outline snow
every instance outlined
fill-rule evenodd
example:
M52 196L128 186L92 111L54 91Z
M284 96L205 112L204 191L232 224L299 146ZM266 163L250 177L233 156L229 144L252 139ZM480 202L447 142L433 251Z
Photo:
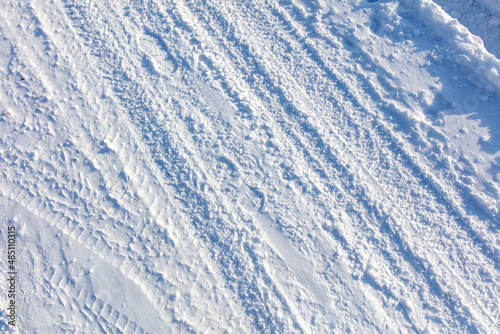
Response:
M470 68L471 72L477 73L485 81L477 84L481 87L488 85L492 85L486 89L493 91L500 91L500 61L487 51L484 46L483 40L472 34L456 20L451 17L459 18L460 14L455 11L451 11L452 17L448 16L440 7L430 0L422 0L418 5L419 1L411 1L411 5L420 7L417 10L423 21L447 43L453 48L450 50L455 56L455 60L459 65Z
M0 4L0 180L0 236L4 257L0 271L5 282L12 270L7 266L8 226L16 228L16 297L9 296L7 283L0 285L0 331L8 333L403 333L499 332L500 280L500 120L499 1L364 0L142 1L31 0L23 2L7 1ZM16 300L15 326L11 325L7 305Z

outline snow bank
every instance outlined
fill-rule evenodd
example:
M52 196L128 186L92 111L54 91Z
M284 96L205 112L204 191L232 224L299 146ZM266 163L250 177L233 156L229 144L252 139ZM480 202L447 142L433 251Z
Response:
M478 37L472 34L455 19L450 16L439 6L430 0L404 0L407 7L415 11L415 15L421 19L435 34L441 38L453 48L455 52L454 60L459 64L467 68L479 76L482 80L473 80L474 84L486 88L491 91L496 91L500 96L500 61L485 49L483 41ZM500 4L499 0L482 0L482 2L494 8L500 9Z

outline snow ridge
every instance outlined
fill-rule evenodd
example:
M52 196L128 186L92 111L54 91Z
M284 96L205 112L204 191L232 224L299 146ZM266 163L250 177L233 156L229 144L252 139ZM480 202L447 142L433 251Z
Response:
M482 40L471 33L455 19L450 16L440 7L430 0L420 0L416 1L407 1L403 3L409 7L413 7L423 21L441 38L452 46L454 50L454 59L458 64L467 68L473 73L478 73L484 82L474 82L479 86L500 94L500 60L486 50ZM500 9L500 4L491 2L483 2L491 8Z

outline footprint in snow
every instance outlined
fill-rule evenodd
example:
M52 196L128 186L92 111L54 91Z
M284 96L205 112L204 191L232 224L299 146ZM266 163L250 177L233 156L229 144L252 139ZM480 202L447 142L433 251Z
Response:
M177 63L170 54L166 46L160 38L155 36L149 35L143 35L138 41L141 51L144 52L143 65L149 70L158 74L163 75L169 75L174 73L177 69Z

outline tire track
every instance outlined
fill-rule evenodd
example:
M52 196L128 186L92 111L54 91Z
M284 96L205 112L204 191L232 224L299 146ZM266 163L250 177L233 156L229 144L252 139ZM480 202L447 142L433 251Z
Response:
M153 131L149 131L153 133L155 132ZM149 130L151 130L150 128ZM181 173L181 175L182 175L182 174Z
M483 232L477 232L472 226L476 224L471 221L463 210L454 205L450 205L449 201L445 200L444 205L452 208L450 212L454 216L458 218L460 228L466 232L471 240L478 244L481 248L483 253L488 259L492 261L496 270L498 267L498 259L492 247L487 242L488 238L485 238ZM434 175L426 175L425 171L422 171L418 163L412 162L409 167L411 172L422 175L422 180L434 179ZM442 194L447 190L435 190L434 183L430 183L433 192L438 201L442 198L449 199L448 194ZM393 151L397 153L400 147L404 148L406 145L397 139L391 138L390 142L390 146L394 147ZM403 150L402 161L415 161L411 155ZM390 130L386 127L379 131L389 137ZM468 271L464 268L469 264L463 263L463 272ZM382 120L376 124L377 126L384 125ZM355 91L355 86L351 84L352 91ZM363 106L362 98L358 105ZM348 80L344 82L352 82L356 80ZM362 108L366 111L370 110L365 107ZM359 73L357 72L350 72L353 73ZM312 38L308 40L309 42ZM449 234L445 232L444 234Z
M224 84L220 86L224 86L226 87L233 92L234 91L232 87L228 85L227 85ZM337 239L341 239L342 242L342 239L345 240L344 238L340 237L337 235L336 236ZM234 97L234 92L232 96ZM238 103L238 101L235 102ZM344 242L345 244L345 241Z
M336 173L337 177L344 177L346 176L351 178L356 173L351 171L346 164L342 164L336 165L336 160L328 160L327 156L331 153L331 151L324 151L321 157L310 153L309 147L315 147L319 152L330 139L335 137L321 137L320 133L315 133L313 137L320 138L319 140L312 138L313 139L308 138L306 132L310 132L310 126L315 123L313 122L302 121L297 127L297 119L301 118L300 111L304 110L304 106L290 98L290 93L283 89L276 94L276 87L275 90L269 93L262 92L262 95L268 100L273 101L277 101L276 105L280 105L281 102L291 102L291 108L285 111L285 115L281 120L287 119L287 124L283 125L284 132L291 133L291 138L295 140L303 150L305 154L310 154L307 158L311 165L317 164L319 160L321 164L326 166L326 170L325 168L319 170L319 174L329 175L331 171L336 171L339 165L342 167L340 174ZM186 188L191 188L184 192L186 195L182 194L180 198L188 199L190 194L195 193L203 200L203 195L198 188L197 183L202 183L203 177L198 175L195 168L191 167L191 170L182 174L179 178L182 182L176 181L172 181ZM351 197L349 201L359 200L359 198L364 196L363 201L365 209L362 212L364 217L368 217L375 216L376 219L380 221L384 218L386 222L388 218L384 216L386 212L382 210L381 213L377 213L377 208L373 209L369 200L369 196L365 194L361 193L361 195L355 191L350 191L349 194ZM155 95L151 93L151 88L148 89L150 90L146 92L143 100L136 105L137 109L135 110L140 110L149 103L156 104ZM162 161L165 175L173 175L187 165L183 162L174 162L177 164L167 172L170 165ZM242 100L237 93L239 89L232 88L235 87L233 83L225 84L220 85L223 86L227 93L233 92L233 98L238 104L238 100ZM153 146L157 146L153 149L161 156L161 152L165 152L165 148L161 148L158 141L151 140L150 137L149 143ZM272 74L267 76L273 82L274 86L280 88L280 83L279 81L280 75ZM345 187L346 183L349 187L356 187L358 180L350 179L348 182L340 185L340 189L346 188ZM203 213L211 214L213 206L207 202L204 205ZM207 224L209 224L209 219L202 217L205 221L199 222L202 226L201 231L208 231ZM151 118L147 119L146 117L151 117L146 115L137 117L145 117L144 123L149 122L149 126L156 123L158 119ZM159 127L158 129L154 129L153 133L160 136L158 137L165 136L165 132ZM131 88L126 86L126 84L122 86L115 85L115 87L122 88L124 92L131 92ZM180 124L187 128L191 126L190 122L187 118ZM407 263L413 260L410 248L407 258ZM178 159L181 160L186 160L187 155L179 154ZM130 106L134 103L131 99L130 101L125 102L125 105ZM214 233L216 237L221 237L221 232L215 231ZM267 106L272 106L274 105L267 101L262 105ZM331 182L330 188L338 187L335 183ZM245 110L241 108L246 105L243 103L237 107L241 110ZM279 328L279 326L285 326L283 321L281 325L277 323L275 328ZM131 73L122 69L120 73L124 74ZM186 107L194 106L195 102L190 103L192 104L186 104ZM160 144L171 145L169 141L166 141ZM125 96L125 93L121 95L117 92L116 97ZM264 272L263 277L269 277L270 275ZM167 157L178 158L174 155L167 155ZM259 284L255 284L255 291L257 291ZM273 94L278 96L278 100L272 97ZM290 314L298 315L295 311L291 311ZM187 134L186 129L181 132L178 133ZM258 66L263 66L265 69L266 64L262 63ZM396 235L392 241L397 240L398 236ZM105 51L109 49L104 48L98 50ZM231 244L227 241L224 241L225 245ZM263 313L255 315L256 319ZM156 113L156 109L152 108L151 111ZM341 154L337 152L332 152L339 156ZM233 221L233 217L229 217L228 220ZM341 144L347 147L346 142ZM282 304L284 305L287 303L282 300ZM219 80L220 75L214 79ZM224 60L232 60L231 58L227 58ZM217 193L217 197L219 197L221 193ZM234 249L231 254L237 252ZM227 274L227 277L231 277L231 274ZM388 244L394 243L389 240ZM236 68L241 68L240 66L236 66ZM163 107L164 107L164 104L159 104ZM365 190L367 194L370 191ZM392 224L387 223L390 227ZM342 193L341 190L336 191ZM222 44L228 44L223 42L222 42ZM228 205L229 209L232 207ZM144 91L140 91L142 94ZM234 150L236 148L230 148ZM219 217L223 217L221 214ZM394 233L392 230L390 233ZM279 294L276 291L275 294ZM116 68L121 69L118 67L114 67ZM191 60L186 60L187 62Z
M412 253L407 253L407 258L409 258L409 262L414 262L415 260L415 255L411 254ZM380 214L378 214L378 219L382 221L387 221L387 215L383 216ZM420 260L419 259L420 265L418 266L422 269L420 269L421 271L424 267L422 263L424 261ZM396 240L401 238L396 234ZM404 249L406 248L403 244L402 248ZM386 228L387 228L387 226L383 227ZM207 17L206 15L203 17Z
M73 305L76 305L80 312L86 316L89 322L97 325L102 332L108 333L141 334L146 332L134 322L129 320L127 316L119 312L111 306L90 292L77 286L72 279L68 277L57 268L49 267L42 276L53 289L62 293L71 300Z
M442 206L452 208L449 215L454 216L459 220L463 222L461 226L470 236L470 238L478 243L484 255L492 261L497 267L498 263L498 259L492 257L493 249L487 242L488 238L484 238L484 232L478 232L474 228L475 223L472 222L464 211L456 205L454 201L450 198L449 191L442 189L434 175L430 174L421 168L421 164L415 162L417 158L403 148L410 145L402 140L397 138L384 121L378 119L375 113L369 111L374 108L366 107L367 103L376 106L382 104L380 110L385 111L390 109L397 110L392 112L404 113L398 107L389 105L380 101L380 98L376 99L371 103L362 98L351 94L357 90L357 86L348 82L356 82L356 79L342 79L340 73L334 70L328 68L327 64L320 55L320 49L315 47L311 41L314 40L314 36L307 36L307 31L302 39L304 47L314 58L318 58L319 66L335 81L340 82L340 86L350 98L354 102L354 106L359 108L367 115L372 115L381 134L381 137L390 138L388 147L397 155L400 155L402 161L406 161L409 170L422 180L422 184L430 186L434 192L434 196L438 202L443 199ZM356 72L358 80L363 82L365 86L369 86L369 82L362 76L362 72L358 71L346 71L353 77ZM282 14L281 18L290 29L295 29L293 24ZM328 44L335 45L333 40L328 40ZM297 31L294 35L301 36ZM306 26L304 30L309 31ZM306 36L311 38L306 40ZM324 39L327 37L320 36Z
M153 128L152 129L153 125L149 125L151 126L148 130L150 131L148 132L156 133L154 129ZM201 207L199 203L197 206L198 208ZM142 111L144 108L141 108ZM184 196L187 197L189 198L189 196ZM159 137L158 135L157 137Z
M106 242L106 238L91 225L83 226L80 222L83 220L75 220L69 215L63 214L59 211L49 211L45 208L52 206L44 202L40 199L46 197L41 194L34 193L29 189L17 184L11 184L7 181L3 180L1 188L5 189L3 195L13 202L17 202L27 210L49 222L49 226L55 227L72 240L84 246L87 250L103 260L111 266L115 268L131 281L143 293L159 314L166 318L166 323L175 323L179 325L183 325L186 331L190 327L177 320L164 311L170 309L169 305L163 305L155 301L158 296L165 294L166 291L158 287L156 283L160 277L155 273L154 269L150 270L139 260L141 256L128 251L123 245L113 246ZM43 211L39 210L41 206Z
M437 201L441 201L444 206L451 208L450 215L455 217L462 222L460 227L467 232L472 240L477 240L485 255L498 266L498 259L489 257L493 250L492 246L488 244L484 231L476 231L474 227L475 223L469 218L465 210L459 207L451 197L449 189L438 181L430 171L430 167L426 172L421 166L428 166L431 162L420 160L404 147L413 146L403 139L397 137L386 122L378 117L376 113L370 110L376 109L384 112L388 118L395 114L404 115L414 122L423 123L412 118L410 114L393 104L382 101L381 93L373 93L374 89L366 89L362 90L371 97L366 99L367 94L353 94L360 89L352 82L361 82L361 87L373 87L362 71L344 71L344 75L327 65L332 63L324 61L326 56L321 54L321 48L315 46L313 41L320 40L336 49L341 48L335 38L315 33L316 28L306 26L312 23L304 18L300 19L298 24L285 14L284 10L274 14L284 22L285 27L289 27L293 36L299 36L298 40L307 52L323 71L331 77L333 82L337 82L344 92L364 114L374 117L376 127L383 137L389 138L390 146L395 153L399 153L409 166L408 168L414 175L422 180L422 184L430 186ZM359 46L354 46L364 60L371 63L370 66L365 65L365 70L373 72L378 71L389 76L387 72L375 63L368 61L373 58ZM358 44L348 39L356 41L357 37L352 34L347 39L352 46ZM418 135L411 126L404 128L414 136ZM348 27L340 26L337 31L349 31ZM302 26L304 32L299 33L297 26ZM330 34L332 29L322 29L326 33ZM394 96L387 89L385 95ZM394 92L399 90L394 87L390 87ZM407 104L408 109L415 105ZM483 211L482 208L477 207L478 211Z
M84 240L81 239L85 238L81 236L84 235L80 233L83 233L80 228L76 226L78 224L72 223L71 222L71 226L68 230L68 233L72 236L77 240L83 242L81 243L86 243L87 240L88 242L88 239ZM113 183L115 183L117 179L115 175L111 172L111 174L108 174L110 173L105 171L102 173L106 175L104 176L105 180L107 178L111 180L111 185L110 183L109 187L111 190L115 184ZM93 140L90 140L90 143L89 142L85 143L86 142L81 143L82 147L85 148L87 148L92 145L90 144ZM146 202L148 207L154 208L154 205L151 205L151 202ZM123 253L123 250L119 251L116 252L118 253ZM101 205L97 205L97 207L101 207L103 206L101 202ZM111 205L106 208L108 209L114 205ZM75 185L75 187L81 186L81 184L79 185ZM70 192L66 192L66 195L70 194ZM66 181L62 183L65 183L70 180L66 180ZM195 323L199 323L198 319ZM80 191L84 188L80 188L79 191ZM154 286L154 284L149 284L152 286ZM118 263L119 266L122 266L120 265L122 264ZM85 137L83 134L81 137ZM157 211L161 213L161 210ZM207 325L205 320L205 326ZM129 263L129 268L131 267ZM33 172L32 175L35 175ZM112 200L116 201L115 199ZM120 180L117 181L120 182ZM83 202L84 204L86 203L84 202ZM126 231L125 234L127 234ZM135 256L136 258L138 257L136 256ZM117 264L115 263L114 263L115 265ZM117 210L120 211L122 210ZM87 244L85 245L88 246ZM77 230L78 228L78 232Z

